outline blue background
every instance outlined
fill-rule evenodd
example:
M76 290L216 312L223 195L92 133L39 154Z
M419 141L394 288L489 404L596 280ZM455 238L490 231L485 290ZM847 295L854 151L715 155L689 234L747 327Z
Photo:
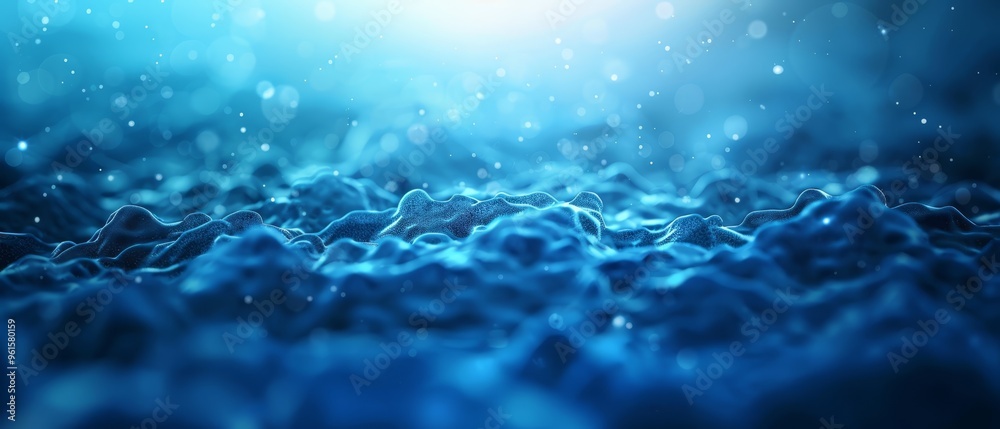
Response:
M996 189L1000 99L998 4L927 0L832 2L486 0L342 1L314 0L16 0L1 5L0 130L0 313L17 321L18 417L27 427L292 427L605 427L817 427L831 421L848 426L983 427L997 424L997 280L993 280L1000 195ZM180 406L161 422L153 411L165 397Z

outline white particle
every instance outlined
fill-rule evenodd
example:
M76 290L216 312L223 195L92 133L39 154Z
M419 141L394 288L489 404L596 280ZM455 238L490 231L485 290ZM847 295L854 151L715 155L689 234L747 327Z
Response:
M620 328L620 327L624 326L625 322L625 319L620 314L613 319L613 325Z

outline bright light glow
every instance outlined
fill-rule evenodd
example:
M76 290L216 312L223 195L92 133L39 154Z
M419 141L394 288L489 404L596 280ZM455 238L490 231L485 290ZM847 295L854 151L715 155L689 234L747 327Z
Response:
M328 1L321 1L316 4L315 9L315 14L318 20L323 21L329 21L335 18L336 12L336 7L332 2Z
M657 5L655 10L658 17L665 20L674 17L674 7L671 3L667 2L662 2Z
M581 42L600 44L607 43L608 39L625 31L640 31L635 24L636 18L656 13L656 6L639 2L617 2L566 0L549 1L527 0L428 0L416 4L400 1L402 9L385 27L385 33L394 35L393 40L420 47L420 52L431 53L443 48L465 50L472 49L493 51L500 49L519 54L526 50L535 51L542 47L536 42L543 39L571 41L578 48ZM341 23L352 29L357 25L364 26L375 10L370 2L338 3L337 17L331 23ZM341 18L349 15L351 19L344 23ZM647 22L651 27L656 22Z
M426 32L451 35L462 38L468 37L505 38L542 35L548 32L558 32L586 20L601 16L606 9L628 7L623 5L597 1L575 2L571 0L554 2L531 0L473 0L469 1L433 1L425 2L418 7L410 7L404 13L414 15L408 21L425 23L421 27Z

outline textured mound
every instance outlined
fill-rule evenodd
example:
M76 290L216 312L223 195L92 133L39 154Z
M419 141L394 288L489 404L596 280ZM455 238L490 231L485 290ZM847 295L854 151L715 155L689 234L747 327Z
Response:
M476 198L459 194L441 201L418 189L396 201L361 182L320 174L293 187L297 197L216 218L198 212L168 223L141 206L122 206L85 242L48 243L36 234L0 233L2 307L18 321L25 427L82 427L135 424L149 397L166 398L179 407L170 424L185 427L245 427L255 420L271 427L298 427L336 421L339 427L479 427L486 418L504 418L506 427L649 427L816 426L821 415L864 426L1000 424L991 404L1000 398L996 339L1000 323L996 254L1000 247L999 227L978 225L953 208L908 203L889 209L880 190L866 186L840 196L807 189L786 209L752 211L739 225L725 226L721 216L690 214L623 224L620 212L636 213L656 193L619 192L636 199L607 204L596 193L582 192L564 202L547 193Z

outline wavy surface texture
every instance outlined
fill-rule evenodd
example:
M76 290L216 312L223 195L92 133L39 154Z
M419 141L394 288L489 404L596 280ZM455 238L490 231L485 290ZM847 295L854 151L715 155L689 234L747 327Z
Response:
M738 225L726 226L719 216L684 215L631 228L610 220L639 201L604 202L598 193L580 192L567 202L545 193L476 198L459 194L440 201L417 189L401 197L367 200L343 213L308 215L331 202L357 194L380 194L365 183L321 173L294 186L308 201L291 200L215 218L198 212L170 221L132 204L115 210L89 240L46 243L30 234L0 234L3 300L21 325L31 327L21 349L38 351L22 368L28 417L65 425L109 421L108 412L135 399L128 391L171 390L171 399L196 409L208 391L243 411L219 415L206 408L192 426L229 427L264 418L289 427L336 420L346 427L405 426L399 419L419 419L425 407L449 407L448 419L471 418L458 410L496 409L491 401L531 412L541 425L559 418L577 427L633 426L668 418L679 425L726 427L751 417L762 427L795 418L795 413L830 414L892 426L904 408L914 424L933 419L939 409L929 407L937 395L955 398L951 410L969 421L992 421L998 374L995 301L1000 227L976 224L956 210L911 203L887 209L883 192L870 185L836 196L806 189L789 208L753 211ZM82 399L68 401L75 388L107 383L119 386L117 391L86 391ZM921 396L927 386L952 386L960 379L962 389ZM899 397L899 408L870 408L887 397ZM393 401L399 416L368 412ZM927 403L926 415L912 411L912 403ZM907 363L907 344L921 354ZM53 345L60 347L57 359L45 359ZM281 220L292 211L310 219ZM444 418L433 414L423 426Z
M940 1L556 0L92 0L7 0L0 4L0 172L0 317L7 329L2 429L266 429L941 428L1000 428L1000 124L1000 41L996 28L1000 3Z

